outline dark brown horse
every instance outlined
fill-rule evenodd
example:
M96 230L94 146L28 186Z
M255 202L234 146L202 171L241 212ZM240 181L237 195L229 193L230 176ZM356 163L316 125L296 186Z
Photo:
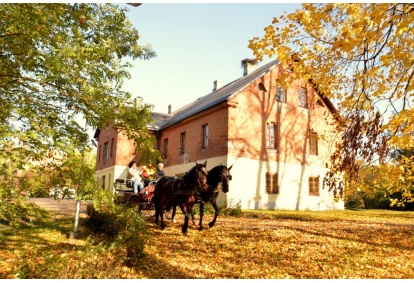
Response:
M199 192L207 189L207 169L206 171L207 161L203 164L198 164L198 163L187 172L180 178L170 177L163 177L156 182L153 200L156 211L156 218L155 223L158 223L158 218L161 217L161 229L165 229L165 225L163 220L164 210L169 210L173 207L179 205L185 216L185 220L181 230L185 234L187 233L189 216L197 199L195 195Z
M211 229L214 225L219 214L219 210L216 201L219 194L219 190L221 189L223 193L227 193L229 190L229 183L232 178L230 171L232 167L231 165L228 169L226 166L219 165L208 171L207 179L208 189L205 191L200 191L197 197L197 202L200 206L200 211L199 230L203 230L202 221L204 214L204 204L209 203L213 206L215 212L213 220L208 224ZM175 212L177 211L175 206L172 213L172 220L174 221ZM195 212L191 211L191 216L194 225L194 213Z

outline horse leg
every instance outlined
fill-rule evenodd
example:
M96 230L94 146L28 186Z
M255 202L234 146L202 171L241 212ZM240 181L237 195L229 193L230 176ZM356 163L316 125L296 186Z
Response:
M202 221L204 214L204 203L202 202L200 202L199 207L200 212L199 229L200 231L203 230Z
M162 207L160 210L161 227L162 231L163 230L165 229L165 225L163 219L164 210Z
M176 223L175 214L176 216L176 206L173 206L172 217L172 222L175 223Z
M155 216L155 223L158 224L159 214L159 207L157 206L155 206L155 211L156 209Z
M209 223L209 227L212 228L214 225L219 214L219 210L216 202L215 200L212 204L213 207L215 211L215 214L213 220Z
M192 224L195 225L195 217L194 208L191 212Z
M159 215L161 222L161 229L163 230L165 229L165 225L163 220L164 212L164 202L160 202L159 207Z
M183 224L182 228L182 232L183 234L187 234L189 218L189 211L191 211L188 206L183 205L182 207L181 207L185 216L184 224Z

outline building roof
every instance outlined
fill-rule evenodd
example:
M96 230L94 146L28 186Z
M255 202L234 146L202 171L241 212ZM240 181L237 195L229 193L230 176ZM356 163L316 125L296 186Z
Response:
M154 120L154 122L148 125L149 130L157 131L167 128L203 111L229 100L233 96L242 91L256 80L264 75L280 63L277 59L267 64L238 79L235 80L212 92L178 109L170 114L159 113L157 112L152 112L151 115ZM325 104L333 114L337 111L329 99L320 95L321 98ZM99 129L96 130L94 138L99 137Z
M167 114L155 112L151 112L151 117L153 118L154 122L150 124L147 125L148 129L151 130L156 130L160 129L163 124L164 124L171 118L172 114Z
M249 74L231 82L215 91L212 92L204 96L199 98L195 101L188 104L175 111L171 114L171 118L161 125L160 130L168 127L205 110L230 99L230 98L238 93L247 87L258 78L269 72L269 71L279 63L277 59L263 66L258 68L254 71Z

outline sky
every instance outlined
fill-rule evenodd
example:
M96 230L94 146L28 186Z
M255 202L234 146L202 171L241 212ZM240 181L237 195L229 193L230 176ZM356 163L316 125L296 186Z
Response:
M157 57L147 60L133 60L134 67L130 69L131 79L124 81L123 90L131 92L133 97L139 96L143 98L143 102L154 106L153 112L167 113L169 104L174 111L199 98L212 92L214 80L219 80L224 85L242 76L241 60L248 58L253 58L253 52L247 47L250 40L254 37L261 38L264 34L264 28L272 23L273 17L278 17L286 12L293 12L301 7L300 3L293 4L275 3L252 4L246 3L230 3L226 4L210 3L199 4L191 3L181 3L177 4L169 3L144 3L137 7L117 3L129 9L127 16L140 35L139 45L151 44L153 49L157 53ZM266 59L259 63L259 67L275 59Z

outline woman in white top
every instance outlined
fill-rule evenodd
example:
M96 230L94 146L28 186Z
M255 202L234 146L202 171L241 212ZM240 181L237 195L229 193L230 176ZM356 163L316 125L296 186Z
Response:
M127 181L126 179L127 186L132 186L134 191L134 193L138 193L140 191L144 188L141 177L140 176L142 173L142 168L140 167L138 168L136 163L135 161L131 161L129 165L129 169L127 175Z

